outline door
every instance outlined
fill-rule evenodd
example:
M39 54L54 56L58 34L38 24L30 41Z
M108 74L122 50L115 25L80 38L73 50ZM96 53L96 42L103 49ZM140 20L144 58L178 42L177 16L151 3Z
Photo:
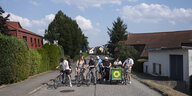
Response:
M176 80L183 81L183 55L170 55L170 78Z

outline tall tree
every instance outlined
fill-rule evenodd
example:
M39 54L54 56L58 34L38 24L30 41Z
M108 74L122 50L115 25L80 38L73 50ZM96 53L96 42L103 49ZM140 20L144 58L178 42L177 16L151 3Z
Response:
M89 38L83 35L83 41L81 45L82 52L86 52L88 49L88 45L89 43L87 39Z
M119 17L116 19L118 20L113 22L113 26L112 29L108 28L108 34L110 38L110 41L108 43L109 52L113 55L114 55L114 49L118 46L118 42L121 41L123 41L127 39L128 33L126 30L127 30L127 26L128 25L124 24L123 19L122 21L120 17Z
M65 55L68 55L72 57L72 59L75 55L79 54L80 50L82 50L82 45L85 41L83 40L84 36L84 35L81 30L76 21L71 19L71 18L66 15L61 11L58 11L58 12L55 17L53 21L49 24L48 28L49 29L45 31L45 39L49 40L52 44L54 40L58 40L58 44L62 46L64 50Z
M5 17L3 17L3 13L5 13L5 12L0 5L0 33L4 34L5 35L9 35L8 32L8 27L6 25L7 20L10 20L8 18L10 15L9 14Z

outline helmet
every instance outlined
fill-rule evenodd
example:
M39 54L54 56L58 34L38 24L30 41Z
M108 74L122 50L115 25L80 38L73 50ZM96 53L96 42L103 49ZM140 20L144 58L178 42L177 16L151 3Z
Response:
M97 59L101 59L99 58L101 57L97 56L96 55Z
M108 60L108 57L105 57L106 60Z

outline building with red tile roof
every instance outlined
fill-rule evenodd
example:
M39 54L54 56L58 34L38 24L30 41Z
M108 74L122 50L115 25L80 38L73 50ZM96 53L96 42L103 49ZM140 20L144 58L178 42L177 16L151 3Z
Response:
M7 24L9 30L9 34L14 35L16 37L23 39L25 39L28 45L29 49L37 49L37 48L42 46L43 44L43 40L42 36L41 36L26 29L22 28L22 27L19 22L9 21L5 24Z
M153 48L162 48L171 47L188 46L192 46L192 30L184 30L186 31L181 31L165 32L149 33L136 33L129 35L129 36L125 42L125 44L131 45L135 47L135 49L137 49L140 53L140 57L144 57L146 58L148 57L148 53L146 49Z

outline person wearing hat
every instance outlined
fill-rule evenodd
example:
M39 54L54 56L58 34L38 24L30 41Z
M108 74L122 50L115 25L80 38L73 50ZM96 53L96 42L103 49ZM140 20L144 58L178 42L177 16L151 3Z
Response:
M105 59L101 64L102 68L104 69L105 67L106 77L105 75L106 80L109 80L109 74L110 68L112 64L109 62L108 57L105 57Z

